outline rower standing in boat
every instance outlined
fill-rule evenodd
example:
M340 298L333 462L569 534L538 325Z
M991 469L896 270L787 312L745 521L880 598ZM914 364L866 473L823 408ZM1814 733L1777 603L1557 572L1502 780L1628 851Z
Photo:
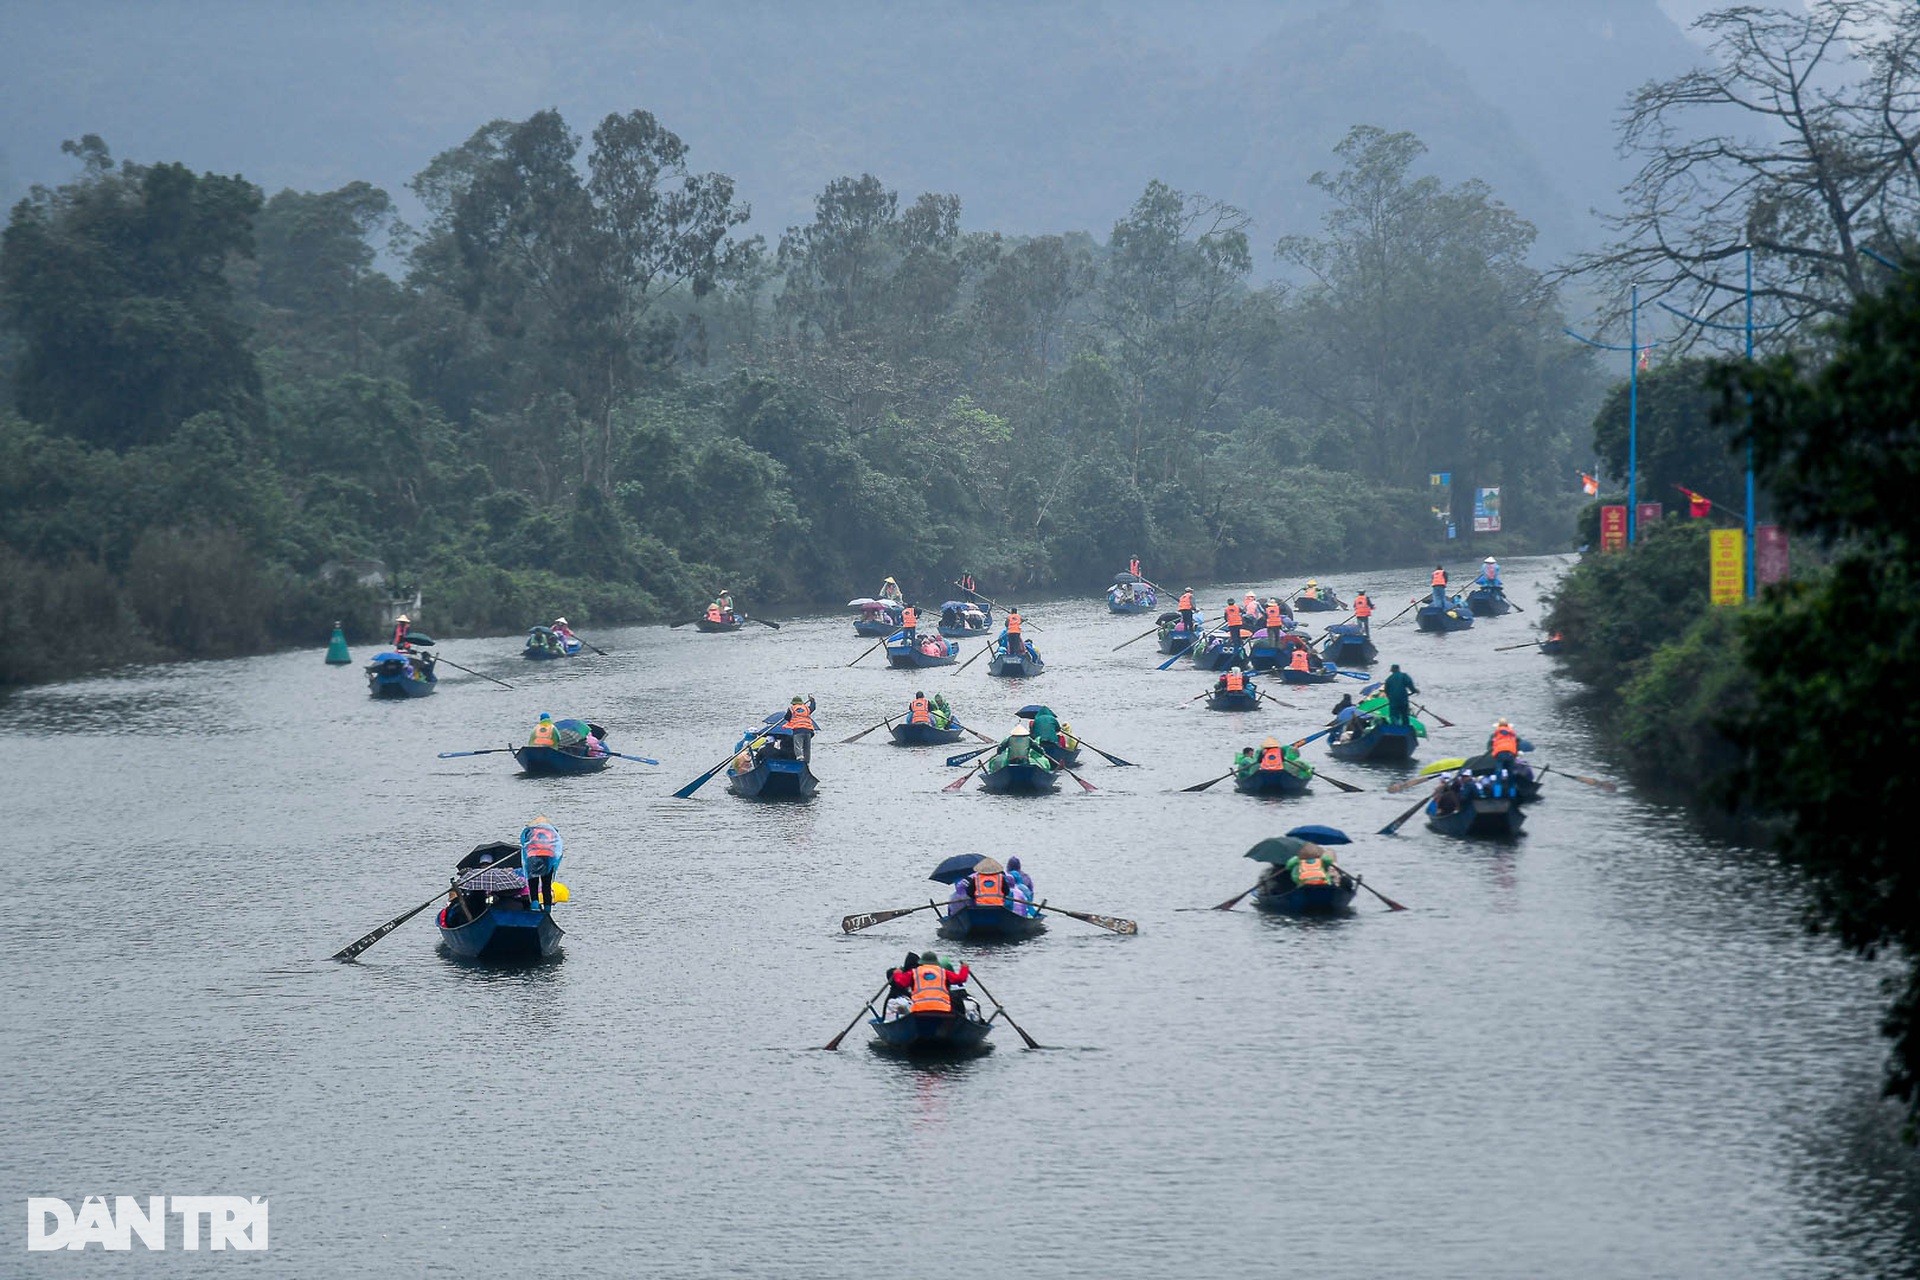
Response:
M1136 578L1141 577L1141 561L1138 555L1130 556L1128 564L1128 572Z
M1240 607L1229 598L1224 607L1223 616L1229 642L1233 649L1237 661L1243 654L1241 639L1244 619Z
M1023 620L1016 605L1009 609L1004 619L1004 629L997 640L1009 659L1023 659L1026 655L1025 643L1021 633Z
M892 577L887 577L878 593L879 598L892 601L895 605L905 606L904 595L901 589Z
M815 705L811 697L804 699L795 694L791 701L781 726L791 730L796 755L804 762L810 762L811 743L816 727L812 714Z
M1393 664L1390 673L1383 686L1388 702L1390 723L1396 725L1408 725L1410 717L1410 697L1420 692L1409 675L1403 672L1398 664Z
M1363 636L1370 638L1370 621L1373 611L1372 603L1368 591L1362 590L1356 594L1353 609L1354 616L1361 626Z
M551 910L554 901L553 882L561 864L563 845L560 833L543 814L535 818L520 834L522 868L527 878L530 905L534 909Z
M1448 585L1448 577L1443 565L1437 565L1431 577L1432 603L1435 607L1445 608L1447 604L1446 589Z
M392 644L392 649L398 652L405 653L409 652L410 620L408 614L402 613L396 618Z
M1194 612L1193 589L1189 587L1184 589L1178 601L1177 607L1181 618L1181 627L1191 639L1194 633Z
M1032 737L1044 747L1060 744L1061 725L1055 713L1049 707L1042 705L1032 718L1031 727Z

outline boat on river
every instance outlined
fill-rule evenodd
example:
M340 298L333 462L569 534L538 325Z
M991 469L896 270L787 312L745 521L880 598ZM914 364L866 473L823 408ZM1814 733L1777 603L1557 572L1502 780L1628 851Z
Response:
M811 772L809 762L796 756L793 731L783 725L749 731L737 745L735 758L727 767L728 788L737 796L753 799L808 798L815 793L819 781Z
M551 745L525 745L511 748L512 756L526 774L541 776L567 776L600 772L606 768L612 759L605 745L606 730L600 726L577 720L554 721L556 741Z
M929 724L915 724L905 721L890 726L890 733L894 744L906 746L943 745L958 742L966 731L957 721L944 728Z
M915 669L953 665L959 652L958 645L952 641L930 633L919 634L910 638L902 631L898 631L886 641L886 656L889 667Z
M1032 795L1053 793L1059 785L1060 770L1039 763L1003 761L996 765L991 758L981 771L980 779L982 789L992 794L1027 794Z
M1010 657L1005 647L997 645L989 657L988 675L998 677L1027 677L1036 676L1044 671L1045 665L1038 651L1028 640L1024 644L1025 656Z
M1237 791L1247 794L1281 797L1304 795L1309 789L1312 776L1311 766L1295 761L1293 767L1277 769L1256 769L1246 773L1236 772L1234 784Z
M1363 717L1363 726L1355 736L1343 739L1338 737L1329 740L1328 750L1335 759L1360 762L1396 762L1410 760L1415 754L1420 733L1411 725L1393 725L1383 714L1371 714Z
M495 842L479 846L458 863L455 871L461 883L437 917L443 948L456 958L483 963L526 963L552 957L558 949L565 932L553 919L551 911L531 903L518 844Z
M736 613L722 613L718 619L703 615L693 621L697 630L704 633L732 632L741 630L749 620L746 614Z
M1418 630L1430 632L1449 632L1470 629L1473 624L1473 613L1457 596L1445 605L1437 605L1429 600L1419 605L1415 612L1415 623Z
M1466 593L1465 601L1472 614L1483 617L1501 616L1511 612L1512 606L1501 588L1496 584L1477 583Z
M552 660L577 656L585 646L577 637L563 636L546 626L537 626L530 629L523 650L523 657L528 660Z
M1345 665L1364 666L1372 663L1379 655L1365 628L1357 623L1331 624L1320 642L1319 652L1325 661L1336 666Z
M848 607L860 610L860 616L854 620L853 625L856 636L875 639L890 636L902 627L902 608L892 600L870 597L860 597L848 602Z
M370 696L380 699L417 698L431 695L437 688L436 661L430 653L391 651L377 653L365 668L368 678Z
M1181 626L1181 616L1178 611L1167 611L1158 616L1158 651L1165 656L1187 651L1194 636L1194 631ZM1204 630L1205 622L1204 617L1196 611L1194 616L1195 630Z
M1276 884L1255 889L1248 899L1254 908L1268 913L1295 916L1348 914L1358 890L1357 878L1347 875L1335 868L1332 875L1339 883L1284 886Z
M950 914L943 914L937 929L938 936L953 940L1012 940L1034 936L1047 930L1047 917L1040 913L1029 915L1024 911L1008 906L976 906L959 906Z
M991 1019L982 1019L974 1009L963 1016L948 1014L909 1014L890 1019L875 1016L868 1021L875 1035L875 1048L917 1057L970 1056L991 1050L987 1041L991 1028Z
M1350 605L1340 601L1335 593L1328 589L1322 588L1315 592L1303 592L1295 598L1293 606L1295 612L1349 611Z
M1524 820L1521 804L1515 800L1467 797L1449 812L1440 812L1436 800L1429 800L1426 810L1428 827L1437 833L1460 838L1510 838L1519 834Z
M1189 652L1189 656L1195 667L1201 670L1218 671L1240 664L1243 656L1227 639L1224 631L1203 635L1200 641Z
M969 601L950 600L942 603L938 628L941 635L948 638L964 638L982 635L991 630L991 607L984 607Z
M1219 711L1246 711L1259 709L1259 691L1252 679L1247 677L1239 690L1231 689L1218 685L1207 694L1206 705L1208 709Z
M1149 612L1159 607L1157 593L1153 585L1128 572L1118 574L1107 592L1107 602L1110 613L1131 615Z

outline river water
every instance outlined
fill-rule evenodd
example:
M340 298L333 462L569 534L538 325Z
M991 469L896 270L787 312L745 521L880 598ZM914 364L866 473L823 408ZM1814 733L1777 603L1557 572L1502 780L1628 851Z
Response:
M511 637L445 643L450 659L513 683L511 692L446 668L436 697L373 703L358 667L327 668L316 651L139 670L16 693L0 741L7 811L21 829L0 1042L0 1195L15 1223L0 1275L361 1276L1087 1276L1779 1277L1920 1275L1920 1166L1878 1093L1877 972L1798 929L1798 887L1761 858L1694 835L1676 812L1555 778L1516 845L1445 842L1414 820L1392 839L1369 835L1407 805L1383 789L1398 773L1311 759L1366 790L1276 802L1179 788L1224 771L1234 746L1318 728L1341 689L1286 694L1305 710L1226 716L1188 703L1210 680L1183 665L1159 674L1151 641L1110 651L1147 625L1084 601L1024 601L1050 669L1024 686L966 672L890 672L838 614L715 637L651 627L589 633L611 656L531 665ZM1068 908L1137 918L1135 938L1058 918L1046 937L994 950L951 945L1046 1050L1026 1051L1004 1025L984 1059L925 1069L872 1054L859 1027L834 1054L819 1051L905 953L933 940L925 912L843 937L840 916L924 901L934 861L962 849L1021 854L1044 896ZM1608 767L1550 658L1493 648L1528 638L1556 557L1508 566L1512 595L1532 611L1439 637L1398 622L1380 640L1444 717L1422 756L1473 755L1497 714L1512 716L1544 762L1591 776ZM425 912L348 966L323 957L442 887L456 857L542 812L566 834L565 960L518 973L473 970L443 958ZM1098 790L1031 800L943 792L945 751L837 741L903 707L915 688L944 689L967 721L999 735L1020 703L1044 698L1088 740L1140 766L1083 768ZM268 1196L272 1244L252 1253L146 1253L27 1253L17 1227L26 1196ZM1200 910L1253 883L1252 842L1309 820L1354 833L1342 860L1412 910L1312 923ZM688 801L669 797L795 692L818 698L820 796L807 805L746 803L714 781ZM542 710L609 725L614 748L663 760L558 782L520 778L505 755L438 761L436 753L519 741ZM1390 615L1426 575L1411 568L1365 580Z

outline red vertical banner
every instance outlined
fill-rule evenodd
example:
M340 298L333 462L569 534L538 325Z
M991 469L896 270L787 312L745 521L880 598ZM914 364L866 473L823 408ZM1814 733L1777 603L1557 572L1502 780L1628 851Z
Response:
M1612 552L1624 550L1627 538L1627 508L1623 505L1604 505L1601 510L1601 552Z
M1636 526L1642 526L1659 521L1663 513L1663 504L1658 502L1642 502L1637 504L1636 515Z
M1757 587L1786 581L1791 576L1787 532L1776 525L1757 525L1755 532L1755 574Z

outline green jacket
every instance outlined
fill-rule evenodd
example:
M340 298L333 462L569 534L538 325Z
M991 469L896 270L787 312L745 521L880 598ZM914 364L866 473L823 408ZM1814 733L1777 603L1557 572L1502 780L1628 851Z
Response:
M1394 672L1388 676L1384 684L1384 691L1390 700L1405 701L1412 695L1419 692L1411 678L1404 672Z

